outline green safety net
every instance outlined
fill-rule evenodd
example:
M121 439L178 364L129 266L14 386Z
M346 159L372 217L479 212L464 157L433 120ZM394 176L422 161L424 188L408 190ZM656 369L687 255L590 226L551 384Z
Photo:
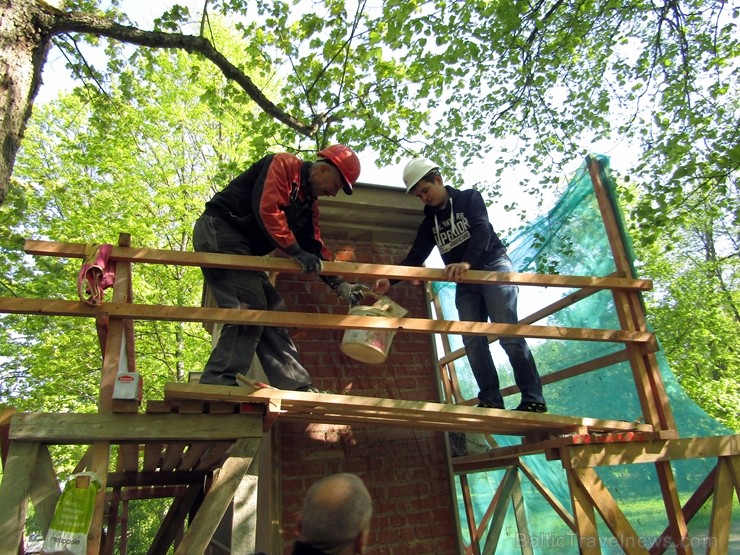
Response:
M516 271L581 276L608 276L616 270L586 162L573 178L553 209L505 240ZM641 418L642 414L629 362L624 362L547 385L544 390L549 412L555 414L633 421ZM647 548L665 530L667 522L657 475L651 463L598 467L597 472ZM527 542L535 554L575 554L579 552L578 539L529 480L520 473L529 539L521 534L510 502L495 554L522 554L522 542ZM540 373L544 375L624 349L621 343L528 339ZM677 425L680 437L734 434L704 412L683 392L660 350L656 355ZM590 296L540 321L535 325L615 329L620 328L611 292L606 290ZM531 455L521 459L571 514L572 510L566 476L559 461L547 461L543 455ZM715 466L715 458L672 461L680 500L682 505ZM468 474L477 528L505 474L505 469ZM523 318L573 292L566 288L525 286L519 291L519 319ZM705 550L709 508L709 502L688 525L695 551ZM458 319L454 301L455 287L453 283L435 282L435 291L440 299L443 319ZM455 360L455 366L464 398L476 398L478 389L466 359ZM491 350L503 388L514 384L511 368L502 348L494 341ZM616 192L607 157L594 155L601 169L601 178L615 207ZM598 521L602 553L624 553L604 523ZM483 436L468 434L466 444L469 453L482 452L489 448ZM470 542L459 479L457 493L461 529L465 541ZM616 213L631 263L635 256L617 208ZM520 443L519 437L494 436L499 447ZM507 409L515 407L520 402L518 393L505 399ZM461 336L449 336L452 350L462 348Z

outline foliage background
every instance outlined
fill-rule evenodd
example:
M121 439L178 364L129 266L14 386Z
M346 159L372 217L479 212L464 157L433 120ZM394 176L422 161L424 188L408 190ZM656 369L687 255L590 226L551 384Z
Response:
M638 258L638 274L654 280L657 289L646 297L648 314L672 368L684 388L702 408L728 426L740 430L740 311L738 307L740 120L737 7L718 0L688 0L657 5L646 1L582 0L544 2L345 2L338 0L198 2L208 16L169 3L151 26L163 40L149 48L136 48L98 32L67 31L55 34L51 56L64 57L77 89L34 108L16 164L9 195L0 212L0 286L3 296L73 298L77 266L69 261L27 257L21 242L29 237L78 242L116 242L120 232L132 233L134 245L189 251L191 227L205 200L250 162L267 151L287 149L304 154L327 142L344 142L376 158L381 167L421 153L440 162L450 183L479 188L499 214L543 207L562 187L569 167L598 145L625 143L638 154L628 166L612 160ZM70 319L2 315L0 342L0 403L23 410L94 411L101 360L93 323ZM209 350L209 336L197 325L150 321L137 326L137 363L147 371L146 398L156 398L165 382L199 369ZM201 279L198 270L143 266L134 268L136 302L186 305L200 303ZM164 47L166 38L180 33L204 36L275 104L265 111L233 76L229 78L201 53ZM129 24L138 17L125 3L78 0L65 3L70 14ZM583 237L574 237L572 246L589 256ZM69 470L79 454L68 454Z

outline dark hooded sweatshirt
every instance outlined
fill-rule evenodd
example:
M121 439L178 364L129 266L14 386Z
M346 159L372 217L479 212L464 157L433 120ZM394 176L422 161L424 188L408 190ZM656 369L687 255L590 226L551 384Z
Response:
M480 193L474 189L460 190L445 185L450 199L446 205L440 208L425 206L424 211L425 217L419 227L413 244L405 259L399 264L406 266L422 266L435 246L439 249L444 265L463 262L469 263L472 270L479 270L489 263L506 253L506 249L490 223L484 201Z

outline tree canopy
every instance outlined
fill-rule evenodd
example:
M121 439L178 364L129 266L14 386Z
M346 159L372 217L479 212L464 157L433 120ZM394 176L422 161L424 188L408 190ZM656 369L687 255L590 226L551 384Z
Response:
M585 0L440 2L344 2L209 0L202 3L202 13L191 14L187 7L174 4L147 30L134 27L117 0L105 8L96 0L67 1L58 9L38 0L26 0L5 6L3 55L10 63L5 119L7 137L0 182L5 190L24 124L39 85L40 71L50 46L64 51L74 75L104 95L110 75L124 68L128 58L139 53L123 46L181 49L215 65L229 81L228 101L236 107L254 106L245 112L244 128L258 128L256 148L314 149L334 140L377 153L381 164L420 153L433 157L458 177L469 163L485 155L496 155L497 165L479 186L496 191L500 174L507 167L522 166L522 186L534 195L558 182L560 167L588 153L593 140L631 141L642 150L637 166L623 169L644 193L634 212L639 221L659 231L699 207L707 190L716 190L727 209L736 208L740 142L738 138L738 9L721 0L687 0L657 4L645 1ZM208 28L215 14L235 23L242 60L232 59ZM107 66L97 67L81 55L82 42L97 43L106 37ZM197 33L184 32L197 21Z
M146 29L135 26L123 3L75 0L56 7L39 0L26 0L0 6L1 56L8 69L2 107L4 146L0 170L0 201L4 201L19 147L26 150L0 215L5 253L2 285L7 294L32 296L57 289L70 278L49 267L25 268L19 245L24 235L46 236L56 240L115 242L117 231L136 231L137 240L151 247L189 249L190 222L206 197L260 153L278 149L305 152L337 140L376 154L382 165L420 153L438 160L458 183L470 163L484 157L497 160L478 187L494 199L507 168L520 168L522 198L535 198L558 182L562 167L588 153L594 140L628 141L640 149L637 166L612 165L622 171L634 238L642 246L643 270L666 284L651 301L663 324L677 331L668 349L680 354L681 324L670 308L684 302L687 315L696 299L711 294L722 313L708 311L693 343L715 333L712 323L737 330L738 190L738 8L721 1L680 1L659 5L645 1L453 2L359 2L203 1L197 14L175 3ZM49 49L64 56L80 88L59 104L35 107L35 124L25 130ZM34 354L30 346L53 329L38 325L23 348L24 355L5 368L32 382L18 381L10 397L39 384L24 374L35 356L56 356L63 348ZM180 280L174 290L185 296L199 294L192 276L150 277L152 302L182 301L162 298L166 279ZM735 335L726 340L707 376L733 377ZM152 339L174 346L190 333L205 339L196 329L152 330ZM189 363L180 352L162 360L162 377L184 371ZM683 297L665 293L674 281L704 275ZM691 238L701 237L706 266L690 253ZM699 368L700 354L676 358L688 368ZM39 270L52 272L46 283L23 281ZM97 45L105 56L90 58L84 44ZM70 389L69 407L80 401Z

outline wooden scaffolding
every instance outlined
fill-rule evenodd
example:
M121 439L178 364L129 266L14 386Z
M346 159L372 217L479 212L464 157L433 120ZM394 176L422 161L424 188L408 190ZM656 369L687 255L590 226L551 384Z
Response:
M95 318L103 357L98 414L20 413L8 408L1 414L3 477L0 487L0 553L17 553L22 543L28 501L33 503L39 523L47 531L61 491L48 445L73 444L89 446L76 471L93 470L101 481L88 542L88 554L113 553L117 523L129 500L167 497L173 500L148 553L163 553L174 544L176 554L203 554L209 545L244 476L255 473L261 445L270 441L269 430L277 420L294 420L336 424L365 424L487 435L493 447L485 453L453 457L453 471L460 479L470 542L460 548L462 553L494 554L509 503L514 503L520 533L529 534L521 506L520 476L526 476L578 538L581 553L601 554L597 523L597 512L625 553L664 553L669 547L682 555L694 553L686 525L709 498L713 499L707 553L728 554L733 497L740 497L740 435L680 438L655 356L658 344L647 326L640 296L652 283L633 277L615 219L595 166L590 172L618 270L606 277L468 271L463 282L574 288L575 292L512 325L411 318L383 318L193 307L141 305L132 302L131 263L226 267L297 274L296 264L287 259L179 252L131 247L125 234L110 255L117 264L112 300L96 308L75 300L0 298L0 312ZM136 401L114 401L112 393L117 372L135 369L133 322L151 319L334 329L378 329L440 335L445 352L438 365L444 395L442 402L418 402L356 396L290 392L270 388L232 387L174 383L167 384L163 401L149 401L143 414ZM464 354L450 349L446 334L486 334L492 340L501 335L549 339L617 342L625 347L617 353L542 377L546 384L625 361L630 363L644 419L640 423L472 407L476 400L462 398L453 362ZM650 463L657 473L669 524L660 538L646 546L596 472L599 466ZM569 328L535 325L537 321L605 288L612 293L620 324L620 329ZM361 280L382 277L430 282L443 280L441 270L327 261L323 273ZM684 505L680 502L670 461L689 458L716 458L716 465ZM563 506L526 463L526 455L545 454L549 460L560 462L567 475L572 511ZM506 468L505 474L480 524L475 522L467 479L470 473ZM28 254L83 259L87 245L28 240L24 248ZM277 534L274 515L267 514L258 533L271 538ZM495 445L494 434L521 437L521 444L500 447ZM260 474L270 471L269 461L262 461ZM534 553L525 543L521 552Z

